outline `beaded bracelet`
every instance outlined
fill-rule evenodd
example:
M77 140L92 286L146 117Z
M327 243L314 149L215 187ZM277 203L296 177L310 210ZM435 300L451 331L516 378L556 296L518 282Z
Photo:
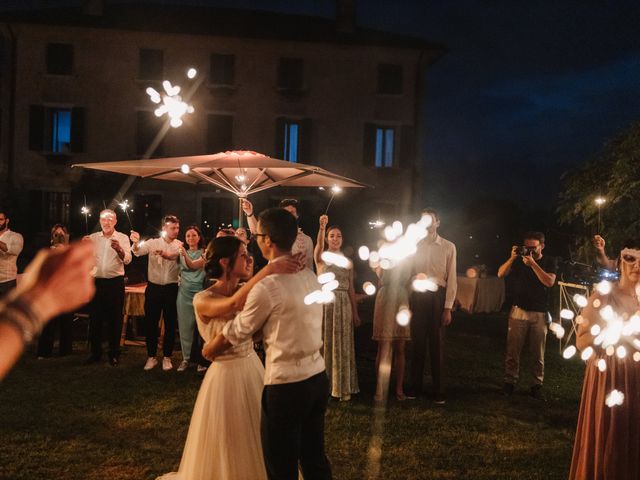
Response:
M0 312L0 323L5 323L14 327L20 334L25 343L30 343L40 332L42 328L42 323L27 303L20 299L17 299L5 305L4 309Z

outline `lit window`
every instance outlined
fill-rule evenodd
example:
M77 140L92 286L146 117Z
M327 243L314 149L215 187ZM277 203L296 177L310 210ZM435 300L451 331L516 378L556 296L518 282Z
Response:
M284 126L284 154L283 159L292 162L298 162L299 129L299 124L295 122L286 122Z
M52 110L52 140L51 151L55 153L67 153L69 145L71 141L71 110Z
M393 167L394 151L394 128L376 128L375 143L375 167Z

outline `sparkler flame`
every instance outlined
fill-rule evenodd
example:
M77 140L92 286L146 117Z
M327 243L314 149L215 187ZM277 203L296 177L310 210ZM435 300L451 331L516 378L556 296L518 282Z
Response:
M624 394L618 390L614 389L609 394L606 398L605 402L608 407L610 407L619 406L623 404L624 400Z
M365 282L362 287L364 292L368 295L374 295L376 291L376 287L370 282Z
M396 316L396 322L401 326L406 326L408 325L410 321L412 316L412 312L411 311L407 306L403 305L399 309Z
M331 252L325 251L321 254L322 261L328 265L335 265L338 267L346 269L351 269L352 265L351 261L346 257L344 255Z
M183 123L182 117L186 114L190 114L194 112L194 107L184 101L180 95L181 87L177 85L172 85L170 81L164 80L162 84L164 91L162 94L150 86L145 90L152 102L160 106L153 112L157 117L161 117L166 114L170 120L170 125L175 128L180 127ZM192 68L187 73L188 78L194 78L197 74L196 70Z

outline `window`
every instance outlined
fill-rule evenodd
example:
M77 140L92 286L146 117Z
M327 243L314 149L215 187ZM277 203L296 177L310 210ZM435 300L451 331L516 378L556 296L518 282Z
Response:
M283 155L283 159L292 162L298 162L298 154L299 132L299 124L296 122L286 122L284 127L283 148L284 146Z
M394 127L370 124L365 124L364 149L364 165L373 166L379 168L390 168L396 166L397 148L396 128Z
M147 49L140 49L139 56L139 79L146 80L157 80L159 81L163 79L163 50Z
M219 54L212 54L210 60L210 67L209 82L213 85L218 85L231 86L235 84L235 55Z
M304 66L303 59L297 58L283 58L285 57L279 59L278 70L278 87L282 89L294 91L302 90L304 81L303 72Z
M403 94L403 71L401 65L389 64L378 64L377 85L377 93L382 94Z
M206 144L208 153L217 153L232 150L233 122L233 116L229 115L213 114L209 114L208 118L207 139Z
M376 128L375 149L375 167L393 167L394 151L394 128Z
M276 124L276 157L287 161L294 162L311 163L311 120L305 119L278 118Z
M61 75L71 75L73 72L73 64L74 56L73 45L69 44L55 43L48 43L46 51L46 70L48 74Z
M141 156L145 155L155 139L163 124L163 120L155 116L154 112L148 111L137 111L137 118L136 143L136 151L137 155ZM151 155L154 156L162 156L164 152L164 142L162 141Z
M70 108L46 107L33 104L30 108L29 127L29 149L47 153L61 154L76 153L84 151L84 109L76 107Z
M35 213L32 225L37 225L38 231L47 233L54 224L59 223L69 227L71 219L70 214L71 194L67 192L54 192L48 191L34 190L29 192L29 199L30 211Z
M71 138L71 111L64 109L52 109L51 114L51 151L54 153L66 153L69 149Z

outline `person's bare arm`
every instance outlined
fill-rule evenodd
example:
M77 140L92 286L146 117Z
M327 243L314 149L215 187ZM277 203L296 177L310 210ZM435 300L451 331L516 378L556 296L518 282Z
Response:
M231 343L220 333L212 340L204 345L202 352L203 357L210 361L212 361L230 347Z
M322 266L323 268L324 264L321 257L324 250L324 243L326 227L328 223L328 215L321 215L319 219L319 228L316 245L314 249L314 259L316 268L319 273Z
M549 273L545 272L539 264L535 260L531 255L526 255L528 256L523 256L523 263L531 268L534 272L539 281L545 286L549 288L553 287L556 277L555 273Z
M185 263L189 269L194 270L198 270L203 268L206 262L202 256L194 260L192 260L188 254L186 249L184 247L180 247L180 253Z
M268 264L251 278L230 297L225 297L199 296L194 299L194 306L198 312L204 317L212 318L221 317L241 310L249 293L254 286L268 275L280 273L294 273L300 270L300 256L292 256L292 257Z
M252 203L246 199L242 199L242 209L245 214L247 218L247 221L250 231L254 233L257 232L257 221L253 207Z
M50 319L60 314L77 308L91 300L95 290L93 278L90 273L95 263L93 244L88 242L80 242L67 246L41 251L27 268L19 286L7 295L5 302L0 308L0 379L8 372L24 348L24 334L37 334ZM24 321L20 323L9 321L12 309Z
M498 270L497 277L502 278L506 276L510 273L513 263L518 256L516 252L518 246L512 246L511 254L508 260L500 266Z
M599 265L603 268L610 270L616 270L617 267L615 259L611 259L606 255L605 246L606 244L604 238L599 235L595 235L593 239L593 244L596 250L596 260Z

